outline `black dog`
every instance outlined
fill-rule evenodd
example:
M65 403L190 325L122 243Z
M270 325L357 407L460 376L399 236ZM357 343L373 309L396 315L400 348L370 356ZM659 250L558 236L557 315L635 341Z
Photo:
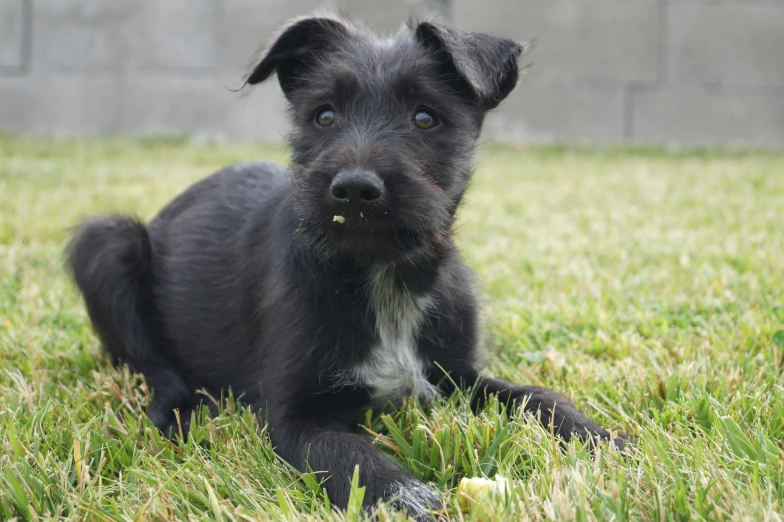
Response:
M432 22L412 23L390 39L381 40L345 20L324 16L296 19L283 28L246 78L247 85L259 84L275 73L290 104L292 157L290 170L264 162L232 165L195 184L166 207L148 226L126 216L103 216L83 223L68 248L69 263L95 328L110 355L145 376L154 392L148 413L153 423L165 433L178 432L175 408L188 420L198 388L217 394L230 388L266 417L275 451L298 469L318 471L333 504L346 507L354 465L359 465L367 509L385 499L419 517L442 505L435 491L397 468L368 439L354 432L362 409L397 401L409 394L425 401L454 392L456 386L479 386L474 406L481 407L489 392L534 413L563 439L611 440L610 434L578 411L565 397L545 388L516 385L480 376L477 310L470 274L454 245L451 232L455 213L470 180L474 149L486 111L496 107L516 86L522 46L514 41L476 33L461 33Z

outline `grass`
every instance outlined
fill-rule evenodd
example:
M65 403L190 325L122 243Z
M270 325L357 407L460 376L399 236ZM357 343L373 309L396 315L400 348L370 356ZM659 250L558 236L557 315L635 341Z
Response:
M451 513L452 520L783 520L784 511L784 153L750 151L540 148L489 146L481 150L478 173L460 216L458 239L467 261L482 279L487 348L495 353L489 372L520 383L539 383L563 391L600 424L639 436L639 451L632 460L602 451L593 461L578 443L559 451L544 428L491 410L473 418L460 396L425 408L410 403L400 411L369 415L363 424L379 446L406 469L442 490L454 510L456 485L462 476L503 474L514 481L513 499L483 506L483 512ZM185 186L230 162L255 158L284 159L283 148L256 144L194 145L182 140L49 141L2 137L0 144L0 520L227 520L340 519L311 476L298 477L275 457L264 429L242 406L232 403L215 419L199 419L189 442L181 446L161 439L143 414L148 392L126 371L114 370L102 356L81 302L62 271L61 252L68 228L84 215L109 210L129 211L148 218Z

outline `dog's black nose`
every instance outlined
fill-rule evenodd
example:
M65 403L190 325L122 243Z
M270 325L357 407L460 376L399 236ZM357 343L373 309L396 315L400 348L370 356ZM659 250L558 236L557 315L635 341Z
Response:
M383 182L378 175L371 171L353 170L339 172L332 181L330 189L333 199L337 203L350 205L353 207L359 208L373 204L382 197L384 189Z

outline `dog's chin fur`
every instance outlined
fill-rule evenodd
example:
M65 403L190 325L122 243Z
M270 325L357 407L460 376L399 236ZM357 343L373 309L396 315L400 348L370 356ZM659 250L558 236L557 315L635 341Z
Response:
M332 228L343 227L338 231L309 232L305 226L297 229L297 241L306 249L324 262L332 262L349 261L361 266L371 267L376 265L399 264L415 264L440 257L447 245L447 234L436 232L423 232L403 229L397 230L354 230L335 222Z

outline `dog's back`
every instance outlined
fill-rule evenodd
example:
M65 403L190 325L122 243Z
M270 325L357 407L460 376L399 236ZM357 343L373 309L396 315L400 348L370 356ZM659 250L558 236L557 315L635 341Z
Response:
M251 354L259 325L250 319L253 315L249 307L251 287L238 287L238 282L247 269L247 241L269 241L270 222L275 216L276 208L290 190L289 175L283 167L267 162L246 162L229 166L195 184L177 197L150 223L148 228L153 248L152 268L156 283L154 300L167 353L195 384L211 388L226 387L236 383L231 380L248 373L248 366L255 363ZM216 341L220 343L222 349L215 351Z

